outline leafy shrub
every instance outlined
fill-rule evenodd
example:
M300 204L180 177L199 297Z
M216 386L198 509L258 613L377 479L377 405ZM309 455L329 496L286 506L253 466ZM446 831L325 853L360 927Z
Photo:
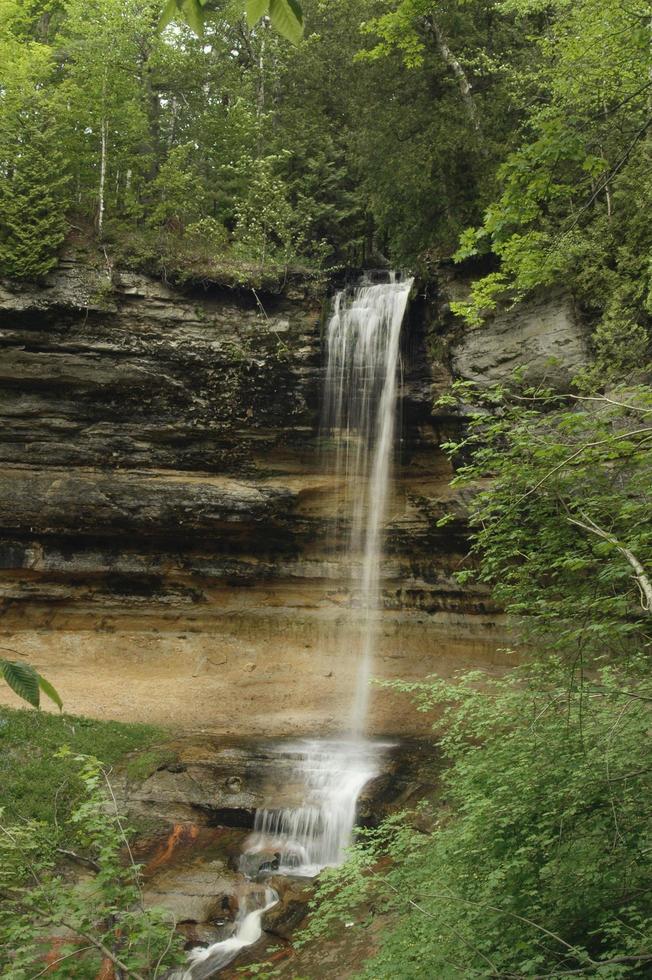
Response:
M0 826L0 967L5 980L26 980L35 976L55 934L59 940L48 958L48 977L93 979L105 968L114 966L123 977L155 978L163 967L181 962L180 941L162 910L144 908L139 867L131 859L128 833L115 806L106 774L96 759L78 756L74 759L85 794L69 817L70 840L77 850L76 860L93 869L92 878L72 878L61 866L61 858L48 825L34 821Z

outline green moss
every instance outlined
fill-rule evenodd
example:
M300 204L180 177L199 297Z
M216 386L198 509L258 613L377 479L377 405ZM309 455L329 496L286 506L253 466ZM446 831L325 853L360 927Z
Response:
M82 789L73 755L80 754L93 755L108 766L115 765L131 752L147 748L164 733L150 725L99 721L68 715L56 716L27 709L17 710L2 707L0 711L0 783L2 790L0 801L9 822L34 819L55 825L62 824L81 795ZM67 758L58 758L57 753L65 745L74 754Z
M142 782L160 768L177 761L177 754L171 749L162 746L138 752L126 762L126 772L129 779L135 782Z

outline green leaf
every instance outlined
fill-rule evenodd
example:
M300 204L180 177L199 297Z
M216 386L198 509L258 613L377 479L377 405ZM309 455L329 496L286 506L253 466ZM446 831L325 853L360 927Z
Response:
M52 684L40 674L38 676L38 683L41 690L62 710L63 706L62 699Z
M0 671L4 679L9 686L17 695L38 709L40 701L39 675L30 664L0 660Z
M247 21L250 28L253 28L254 26L261 18L267 14L270 6L269 0L247 0L246 7Z
M296 45L301 39L303 34L303 16L301 7L297 0L269 0L269 14L273 27L281 34Z
M205 17L203 0L167 0L158 23L158 29L162 30L169 24L176 21L185 22L200 38L203 34Z
M158 24L158 30L161 31L176 19L180 14L180 9L177 0L167 0L160 17Z
M200 37L204 34L204 9L200 0L182 0L181 5L181 11L184 20L191 29Z

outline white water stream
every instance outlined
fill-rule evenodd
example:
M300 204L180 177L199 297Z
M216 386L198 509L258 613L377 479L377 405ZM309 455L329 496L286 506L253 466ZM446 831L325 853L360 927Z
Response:
M256 814L253 834L248 838L243 860L246 864L248 855L262 852L276 856L279 873L313 877L324 867L339 865L344 858L355 820L356 802L365 784L377 774L379 744L374 742L314 739L282 747L282 754L294 757L294 767L305 788L305 803L299 807L259 810Z
M327 332L327 367L324 404L324 430L335 442L335 473L341 490L340 513L350 521L349 560L352 593L355 609L341 628L340 643L351 650L357 662L357 678L349 727L353 736L360 739L364 735L368 712L371 669L376 646L381 595L380 577L382 561L383 534L389 495L394 442L401 328L413 279L397 280L393 274L389 282L378 284L364 283L352 291L338 292Z
M324 397L323 434L333 447L335 484L339 489L337 526L333 530L333 548L346 528L348 544L345 556L350 578L351 606L338 629L337 644L352 652L356 675L350 714L343 727L347 734L340 740L310 740L282 750L296 753L298 773L302 778L306 793L302 807L262 810L256 813L254 833L246 845L249 852L265 850L277 856L280 869L311 876L323 867L340 863L351 840L358 797L366 783L377 774L383 746L364 737L368 712L371 671L380 623L383 535L389 495L396 422L396 408L400 355L400 334L413 279L400 280L392 275L387 283L368 283L337 293L326 333L327 359Z
M305 790L301 807L257 810L254 831L246 843L241 867L249 867L250 855L264 855L279 873L313 876L326 866L341 864L352 836L358 798L365 785L377 774L383 745L365 738L372 664L377 641L381 603L381 574L384 524L386 519L394 444L400 333L413 279L399 280L393 274L388 283L367 283L337 293L327 331L327 361L324 400L324 435L334 446L335 483L339 487L338 522L333 532L333 543L340 538L342 528L348 528L347 562L350 577L351 607L338 630L337 642L354 657L356 677L349 718L344 720L342 739L310 739L278 749L295 760L295 771ZM233 937L191 954L191 963L183 975L184 980L204 980L231 961L241 949L260 939L262 914L278 900L275 892L259 890L242 898Z
M266 911L274 906L278 900L278 895L272 888L267 887L260 889L252 888L244 891L239 898L239 907L235 922L233 935L227 939L213 944L205 948L198 948L191 951L188 956L189 966L181 972L173 975L181 980L207 980L232 961L242 949L256 943L262 935L262 917Z

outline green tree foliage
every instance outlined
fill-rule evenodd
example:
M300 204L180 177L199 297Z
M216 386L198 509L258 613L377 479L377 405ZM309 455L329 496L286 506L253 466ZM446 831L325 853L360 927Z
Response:
M608 360L620 336L630 337L630 364L648 350L650 310L649 161L649 18L643 5L599 1L537 0L331 0L227 2L168 2L164 17L170 24L159 33L160 1L85 0L8 2L0 9L0 33L6 77L19 76L27 64L37 82L40 125L31 139L44 168L23 178L35 199L57 199L41 237L47 265L53 261L61 236L61 208L77 230L92 228L118 256L156 256L161 215L169 195L195 213L191 220L216 219L228 232L213 257L243 259L242 219L264 172L276 187L270 209L292 208L292 234L280 246L278 228L263 217L270 238L253 250L270 260L359 264L385 258L425 270L457 250L459 259L481 257L486 273L457 310L476 323L498 303L559 280L571 286L596 327L596 346ZM293 19L293 45L282 36L284 17ZM11 117L11 98L2 88L0 111ZM15 235L24 223L18 217L11 218ZM35 258L26 275L42 270ZM37 135L48 124L48 140Z
M65 217L69 206L69 184L66 159L58 147L56 119L44 87L52 79L53 67L49 51L36 42L24 47L11 37L0 40L0 274L15 278L40 278L56 264L57 253L67 230Z
M95 758L77 757L76 761L85 790L84 797L69 818L69 840L78 864L84 864L88 873L78 881L66 871L49 826L34 821L0 826L0 967L6 980L26 980L36 975L55 936L60 937L47 972L49 977L94 979L102 967L113 966L123 977L144 978L155 977L166 967L181 962L180 941L172 932L173 925L162 910L144 908L139 866L134 863L129 850L129 835L114 804L106 774ZM123 860L125 850L129 859Z
M464 383L448 400L462 406L470 419L465 437L447 447L458 468L454 482L472 491L470 510L476 568L462 571L459 578L480 577L509 612L523 666L500 679L481 671L457 678L454 683L433 680L388 685L415 698L419 710L435 713L434 730L448 763L438 800L419 813L394 816L376 831L363 833L345 867L325 874L317 910L305 940L351 921L355 908L390 916L380 950L358 974L364 978L499 977L646 977L652 966L652 891L649 738L652 686L650 682L652 529L649 518L651 476L652 396L648 387L621 386L602 396L562 396L517 386L476 392Z
M455 684L433 682L403 687L417 697L421 709L445 713L436 726L449 765L441 787L445 806L431 833L415 830L409 819L393 818L358 841L349 864L323 875L319 909L307 938L350 921L360 901L399 922L384 935L380 951L359 973L359 977L456 980L460 977L648 977L652 956L652 916L649 800L652 787L647 748L651 686L631 678L623 690L624 677L607 671L589 683L557 684L547 673L497 682L477 674L459 678Z
M462 580L475 575L493 586L495 596L510 614L520 619L520 628L526 642L576 658L611 655L621 662L647 648L652 640L650 615L652 590L644 571L652 566L652 527L649 518L652 459L648 446L652 435L652 393L648 387L624 387L611 389L608 395L562 397L526 387L520 395L498 387L478 394L464 440L445 445L458 467L453 483L477 488L470 505L470 522L474 530L473 551L479 558L479 570L462 572ZM449 401L461 399L473 404L473 386L459 383Z
M649 175L651 107L650 94L651 41L649 9L646 4L623 5L607 0L555 1L546 5L547 27L536 37L537 67L516 80L517 87L530 104L519 147L508 155L498 170L499 195L487 206L482 224L464 234L458 258L490 252L500 261L499 271L478 282L469 303L460 304L457 309L471 321L479 322L501 297L519 298L535 288L562 281L572 286L584 309L601 322L602 341L612 332L635 331L638 349L647 348L646 330L649 326L650 252L652 242L645 216L652 203L652 183ZM531 0L511 0L500 5L507 15L528 19L542 6Z

